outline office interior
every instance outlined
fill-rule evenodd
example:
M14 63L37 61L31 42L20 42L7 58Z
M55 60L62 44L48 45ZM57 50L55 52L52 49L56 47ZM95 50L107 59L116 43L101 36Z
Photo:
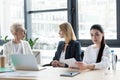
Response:
M78 41L80 42L83 50L85 50L85 48L91 44L92 44L89 32L90 28L93 24L99 24L103 26L105 32L105 36L106 42L117 55L118 57L118 63L119 65L120 57L120 30L120 4L120 0L0 0L0 42L1 50L2 50L5 39L8 40L12 39L13 37L9 30L10 25L14 23L14 22L18 22L22 23L27 31L26 36L29 39L35 40L34 39L38 38L38 39L36 43L33 47L34 51L38 50L39 52L40 50L40 63L43 64L49 63L52 59L55 53L58 43L61 39L59 36L58 31L59 33L59 27L57 26L63 22L70 22L73 27L76 36Z

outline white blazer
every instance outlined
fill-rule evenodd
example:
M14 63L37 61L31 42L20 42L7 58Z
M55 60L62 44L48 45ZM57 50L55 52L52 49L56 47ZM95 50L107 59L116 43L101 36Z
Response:
M14 54L14 50L13 47L14 49L13 42L12 40L8 42L3 45L3 54L6 55L7 59L7 63L9 63L10 59L10 54ZM23 55L28 54L33 54L30 46L28 42L26 41L21 40L21 41L23 52L22 54L25 54Z
M104 50L103 51L103 55L101 61L102 62L96 63L96 61L97 57L99 49L100 48L95 48L93 47L95 46L91 45L87 47L85 52L84 55L83 61L88 64L94 64L95 65L95 69L107 69L110 65L110 53L111 55L110 51L110 47L106 45L105 46Z

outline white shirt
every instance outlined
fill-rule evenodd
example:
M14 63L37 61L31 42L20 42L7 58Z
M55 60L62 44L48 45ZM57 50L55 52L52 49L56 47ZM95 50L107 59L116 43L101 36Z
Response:
M15 54L16 53L15 49L15 45L12 40L4 44L3 50L3 54L6 55L7 59L8 60L6 60L8 64L12 63L10 61L10 56L11 54ZM21 49L19 47L19 50L17 52L18 54L22 52L22 54L26 55L27 54L33 54L30 46L28 42L26 41L21 40L21 41L20 45ZM16 46L16 48L17 48L17 47Z
M84 54L83 62L84 62L88 64L94 64L95 65L95 69L105 69L109 67L110 65L110 49L106 44L104 49L103 51L103 54L101 62L97 63L96 62L97 57L99 50L99 48L95 48L93 45L89 45L91 46L88 46Z
M23 53L22 44L21 43L17 44L13 43L13 53L15 54L19 54Z
M65 59L65 52L67 51L62 51L62 52L60 56L60 60L58 60L62 63L64 63L63 59L64 61Z

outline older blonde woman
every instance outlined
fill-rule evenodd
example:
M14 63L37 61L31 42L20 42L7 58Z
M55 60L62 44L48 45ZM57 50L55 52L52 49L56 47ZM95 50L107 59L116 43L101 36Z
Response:
M68 67L68 65L66 64L63 63L65 62L61 62L65 59L74 58L78 61L81 61L82 60L80 56L81 52L81 47L79 42L77 40L76 42L76 37L74 33L73 29L70 23L66 22L59 25L59 27L60 31L59 29L59 34L61 38L64 38L64 41L60 41L58 45L58 47L52 62L51 63L52 66L57 67Z
M32 54L32 53L29 43L26 41L21 40L25 37L25 30L23 26L21 25L23 24L18 23L14 23L10 28L10 30L12 34L14 37L13 39L5 44L4 43L3 54L6 55L7 59L7 63L11 64L10 63L10 57L9 59L11 53L12 54Z

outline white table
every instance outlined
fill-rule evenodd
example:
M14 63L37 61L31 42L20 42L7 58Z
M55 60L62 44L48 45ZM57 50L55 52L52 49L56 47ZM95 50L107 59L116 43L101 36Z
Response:
M0 80L120 80L120 72L119 70L114 73L110 73L110 71L102 70L91 70L93 71L88 70L84 70L82 71L74 69L64 68L56 68L50 67L46 69L41 71L17 71L13 73L12 72L6 73L0 73ZM76 76L72 77L62 77L59 75L63 73L67 71L78 71L81 73ZM17 74L19 75L16 75Z

